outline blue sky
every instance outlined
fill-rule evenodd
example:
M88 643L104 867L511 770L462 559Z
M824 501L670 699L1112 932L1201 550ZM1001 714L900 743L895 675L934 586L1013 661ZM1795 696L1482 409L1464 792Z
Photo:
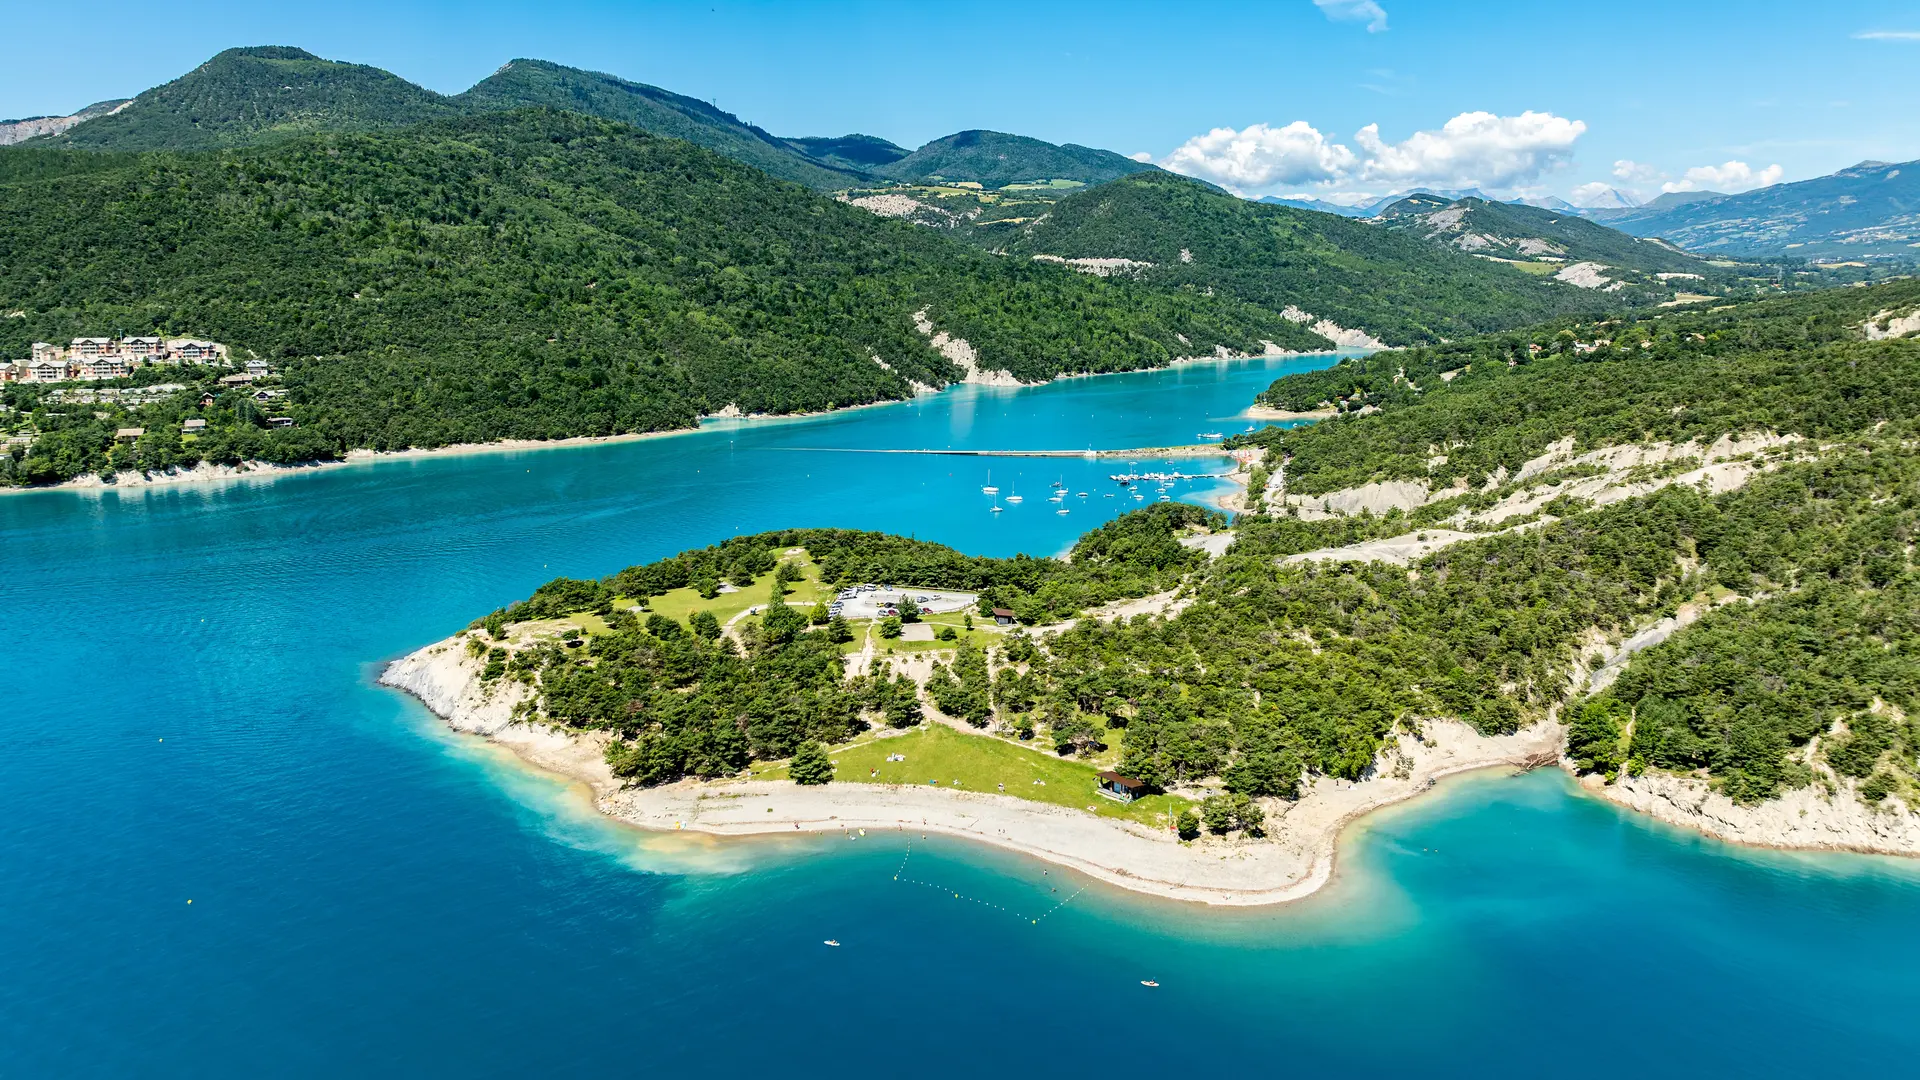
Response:
M68 112L93 100L130 95L178 76L223 47L291 43L330 58L375 64L437 91L457 93L513 57L527 56L606 71L709 100L781 135L871 132L910 147L958 129L984 127L1141 154L1250 193L1380 193L1417 184L1570 195L1589 185L1617 185L1647 197L1669 187L1741 188L1823 174L1865 158L1920 159L1920 2L1629 0L1582 4L1416 0L1268 0L1264 3L844 3L430 2L352 0L283 10L261 2L78 2L11 5L6 63L0 65L0 117Z

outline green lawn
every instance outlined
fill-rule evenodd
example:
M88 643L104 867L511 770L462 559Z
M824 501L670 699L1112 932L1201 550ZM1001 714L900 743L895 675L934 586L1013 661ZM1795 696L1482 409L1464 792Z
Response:
M1099 816L1132 820L1155 827L1167 827L1169 816L1192 801L1167 795L1149 796L1126 805L1099 795L1094 766L994 736L963 734L943 725L927 724L898 737L866 737L831 752L837 762L835 782L897 784L998 793L1002 783L1007 795L1083 810L1090 805ZM753 773L757 779L786 779L784 765L755 765ZM905 762L886 762L889 754L905 754Z
M711 611L723 625L748 608L767 604L771 598L773 574L769 572L755 578L753 585L733 592L724 592L711 599L702 598L694 588L681 588L649 599L646 609L686 623L695 610ZM798 555L782 557L786 561L798 561L804 574L803 580L792 583L785 598L790 605L806 609L823 600L831 600L835 591L819 581L819 567L805 551Z

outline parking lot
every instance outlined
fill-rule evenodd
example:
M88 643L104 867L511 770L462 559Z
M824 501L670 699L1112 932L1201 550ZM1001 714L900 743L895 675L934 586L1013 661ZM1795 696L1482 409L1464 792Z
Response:
M978 594L945 590L906 588L888 585L862 585L842 590L829 604L831 612L852 620L869 620L881 618L890 612L897 612L902 604L913 603L925 613L941 614L973 610L978 602Z

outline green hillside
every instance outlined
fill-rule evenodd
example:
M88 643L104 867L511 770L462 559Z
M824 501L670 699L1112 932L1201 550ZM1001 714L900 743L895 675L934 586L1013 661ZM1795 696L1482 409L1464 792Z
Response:
M1057 179L1097 184L1142 171L1157 171L1155 167L1113 152L1070 144L1056 145L1029 137L972 129L929 142L912 153L876 171L895 179L913 183L934 181L978 183L988 188L1000 188L1010 184Z
M1868 329L1920 310L1920 284L1910 280L1640 319L1531 330L1373 356L1276 382L1263 400L1291 407L1339 394L1377 410L1288 431L1270 427L1246 439L1286 458L1285 493L1315 494L1381 479L1464 485L1462 492L1412 510L1308 521L1282 514L1250 523L1229 555L1270 569L1272 558L1370 539L1463 528L1486 533L1401 565L1319 562L1281 571L1324 583L1350 633L1364 642L1418 629L1382 658L1446 658L1419 684L1469 689L1468 709L1524 716L1571 697L1567 754L1579 770L1614 778L1654 770L1709 777L1714 788L1743 803L1814 785L1834 799L1914 799L1920 738L1920 636L1912 619L1920 593L1913 541L1920 532L1920 339L1868 340ZM1556 491L1609 472L1577 463L1522 479L1513 470L1565 439L1571 454L1620 444L1707 444L1724 435L1798 435L1798 440L1732 459L1722 492L1692 476L1700 457L1635 468L1605 482L1640 486L1631 497L1599 505L1565 493L1525 515L1478 522L1472 516L1519 489ZM1587 678L1569 668L1577 653L1645 629L1685 605L1709 614L1625 662L1617 681L1580 704ZM1527 343L1606 341L1591 352L1555 347L1534 355Z
M115 114L93 118L49 140L79 148L113 150L202 149L245 145L322 131L359 131L403 126L455 112L448 99L375 67L325 60L292 46L262 46L225 50L177 80L139 94L130 105Z
M232 420L231 446L211 438L192 449L201 456L337 452L507 438L552 438L684 427L725 406L776 413L907 397L911 380L940 386L961 376L913 327L916 311L975 346L982 363L1028 379L1152 366L1218 345L1243 350L1291 328L1281 319L1230 299L1158 290L995 257L786 184L702 148L578 114L531 110L443 120L409 131L318 136L238 151L138 156L121 168L0 184L0 309L23 315L0 321L0 356L24 356L30 342L117 331L205 335L281 365L296 432L254 431L245 412L216 412L214 428ZM116 423L172 430L192 392L154 416L39 415L34 453L7 477L40 481L104 467ZM176 440L141 467L182 452ZM15 405L26 416L45 403L38 397Z
M487 112L526 107L543 107L575 111L634 126L655 134L684 139L769 173L822 191L846 188L864 178L858 171L828 166L775 137L706 102L644 84L539 60L515 59L452 101L467 112Z
M1283 206L1256 204L1177 175L1157 171L1131 176L1063 199L1004 243L1009 253L1077 258L1125 258L1154 264L1143 279L1160 285L1219 290L1277 312L1291 306L1346 327L1361 329L1390 344L1408 344L1540 321L1564 312L1600 310L1621 300L1574 288L1362 221Z
M1821 438L1871 429L1878 421L1920 418L1920 340L1866 341L1862 325L1888 311L1904 315L1920 307L1920 282L1906 280L1868 288L1828 290L1705 311L1674 312L1632 320L1571 321L1510 333L1348 359L1328 369L1282 377L1260 396L1262 404L1299 411L1334 403L1344 415L1338 420L1290 430L1267 429L1256 437L1289 456L1287 483L1291 491L1318 493L1382 480L1426 480L1441 488L1459 480L1477 488L1502 468L1512 473L1556 440L1571 435L1577 450L1643 439L1678 441L1762 430ZM1580 343L1605 345L1582 352Z
M1657 241L1640 239L1592 221L1526 205L1471 198L1451 202L1418 195L1391 206L1380 215L1380 227L1421 236L1474 255L1520 261L1596 262L1628 273L1614 276L1616 280L1641 280L1659 272L1707 274L1714 270L1706 261Z

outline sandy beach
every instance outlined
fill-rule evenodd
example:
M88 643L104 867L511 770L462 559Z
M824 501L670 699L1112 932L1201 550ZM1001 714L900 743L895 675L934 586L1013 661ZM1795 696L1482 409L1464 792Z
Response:
M1076 869L1112 885L1153 896L1212 905L1247 906L1281 903L1311 894L1332 879L1341 829L1363 814L1426 793L1440 777L1477 769L1530 767L1555 761L1561 733L1556 725L1538 725L1515 735L1488 739L1455 722L1431 722L1422 741L1405 736L1383 758L1404 764L1360 783L1320 778L1294 803L1270 802L1267 839L1181 843L1171 833L1003 795L841 782L815 788L770 781L693 782L650 788L624 787L603 762L604 737L514 721L513 710L531 691L517 684L483 685L462 633L394 661L379 681L414 695L454 730L489 739L535 767L590 787L597 810L618 821L648 830L688 830L722 837L903 828L969 839Z

